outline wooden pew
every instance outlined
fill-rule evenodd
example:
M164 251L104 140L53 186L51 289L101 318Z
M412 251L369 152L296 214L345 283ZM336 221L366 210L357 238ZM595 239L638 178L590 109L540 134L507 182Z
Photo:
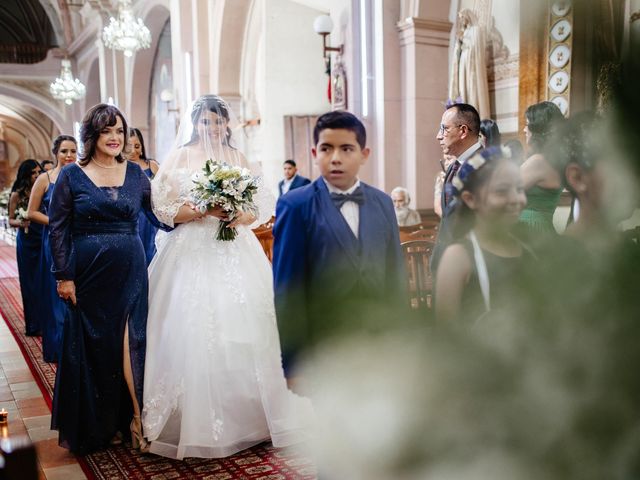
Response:
M426 239L405 241L401 245L405 260L409 283L410 305L412 309L418 310L431 308L432 304L433 288L433 283L429 263L430 257L436 240Z
M432 304L432 296L433 282L429 266L429 262L437 233L438 222L429 221L412 227L400 227L401 245L405 259L408 278L411 308L416 310L431 308ZM275 219L273 216L269 221L253 230L269 260L272 261L273 253L273 238L272 231Z
M270 262L272 261L273 253L273 238L272 231L275 219L276 218L272 216L270 220L254 229L253 230Z
M415 240L428 240L435 241L439 224L439 219L432 218L425 220L421 223L413 226L399 227L400 241L402 243Z

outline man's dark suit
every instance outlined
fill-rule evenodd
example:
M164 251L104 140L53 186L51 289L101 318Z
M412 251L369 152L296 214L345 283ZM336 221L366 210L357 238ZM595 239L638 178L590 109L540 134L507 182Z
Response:
M296 174L289 188L289 192L297 188L310 184L312 182L307 178ZM284 180L281 180L278 185L279 192L279 196L283 195Z
M311 184L280 197L276 209L273 262L275 301L283 352L289 358L329 335L349 329L360 330L375 319L376 315L387 308L393 310L395 315L385 316L383 322L398 317L398 305L407 304L406 276L394 209L389 195L361 182L365 202L359 206L359 220L358 239L354 234L340 211L333 202L322 176Z
M451 201L447 193L447 185L451 183L461 165L460 161L457 159L450 164L445 174L445 179L442 190L441 198L442 216L435 245L432 254L430 261L430 269L433 275L435 275L439 262L445 250L453 240L453 236L451 220L448 215L451 213L449 206ZM460 157L463 163L477 153L482 150L482 146L477 142L472 150L465 151Z

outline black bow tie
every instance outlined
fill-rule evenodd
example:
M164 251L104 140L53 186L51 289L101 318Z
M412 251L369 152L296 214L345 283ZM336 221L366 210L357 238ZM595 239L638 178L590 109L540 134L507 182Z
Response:
M353 201L359 205L363 205L365 198L362 189L359 187L357 187L352 194L347 194L331 193L331 198L336 207L340 209L345 202L349 201Z

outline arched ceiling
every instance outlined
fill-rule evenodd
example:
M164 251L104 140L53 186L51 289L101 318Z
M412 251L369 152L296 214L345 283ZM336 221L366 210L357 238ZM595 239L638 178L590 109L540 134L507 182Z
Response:
M57 46L55 31L46 12L38 0L1 0L0 5L0 62L9 63L35 63L41 61L46 57L46 53L49 48Z

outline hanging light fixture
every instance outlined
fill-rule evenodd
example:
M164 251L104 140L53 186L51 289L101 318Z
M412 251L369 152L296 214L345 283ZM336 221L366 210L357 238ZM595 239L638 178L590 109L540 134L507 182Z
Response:
M63 100L67 105L71 105L74 100L78 100L84 97L86 92L85 86L76 78L74 80L71 69L71 62L67 59L63 59L61 63L61 74L54 82L50 84L50 92L55 99Z
M133 13L131 9L131 0L119 0L118 15L117 19L111 17L109 25L104 28L103 33L103 39L107 47L118 50L122 50L127 57L131 57L134 51L150 47L151 41L151 35L149 30L140 18L134 19Z

